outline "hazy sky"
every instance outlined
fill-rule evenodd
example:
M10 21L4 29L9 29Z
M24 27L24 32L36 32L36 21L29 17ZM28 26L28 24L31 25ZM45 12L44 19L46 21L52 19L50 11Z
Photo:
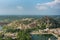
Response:
M60 0L0 0L0 15L60 15Z

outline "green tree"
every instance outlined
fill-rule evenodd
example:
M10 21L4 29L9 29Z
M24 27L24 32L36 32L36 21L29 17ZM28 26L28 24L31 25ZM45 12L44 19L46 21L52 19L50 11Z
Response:
M26 31L22 31L18 32L18 36L17 34L18 40L31 40L30 34L25 32Z

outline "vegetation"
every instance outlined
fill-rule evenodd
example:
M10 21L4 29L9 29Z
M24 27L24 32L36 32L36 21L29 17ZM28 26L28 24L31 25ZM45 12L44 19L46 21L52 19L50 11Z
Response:
M18 31L17 39L20 40L31 40L31 38L29 34L30 33L28 33L24 31L20 31L19 33Z
M10 22L10 23L6 25L3 26L3 30L4 32L2 36L0 33L0 40L3 40L4 37L4 40L31 40L31 37L30 32L41 29L42 30L48 28L59 28L60 27L60 23L59 20L54 19L53 17L48 17L46 16L39 19L38 17L37 19L35 18L31 19L33 18L29 18L25 19L26 18L17 20L13 21L15 20L11 21ZM10 35L17 33L17 35L15 37L17 37L13 39L12 37L14 37L14 36L5 36L6 32L7 34L10 33L9 35L12 34ZM10 18L10 17L9 16L9 18ZM46 35L45 34L45 36L46 36Z

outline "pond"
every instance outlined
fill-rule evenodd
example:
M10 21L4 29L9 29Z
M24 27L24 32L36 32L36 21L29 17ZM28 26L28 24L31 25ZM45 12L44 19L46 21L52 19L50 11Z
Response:
M56 40L59 39L54 36L50 34L41 34L43 35L38 34L34 34L33 36L32 34L32 40Z

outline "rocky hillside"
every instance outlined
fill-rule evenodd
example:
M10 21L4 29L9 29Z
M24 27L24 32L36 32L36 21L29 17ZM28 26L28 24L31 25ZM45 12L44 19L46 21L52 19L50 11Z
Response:
M44 16L46 17L41 17L40 19L28 18L26 18L19 20L14 21L5 26L4 28L8 28L21 29L29 29L38 27L39 28L44 28L42 29L47 28L56 28L60 27L60 23L56 20L50 17Z
M56 28L60 27L60 23L56 20L53 18L45 16L46 17L43 17L39 19L38 18L38 23L39 25L43 25L49 28Z

